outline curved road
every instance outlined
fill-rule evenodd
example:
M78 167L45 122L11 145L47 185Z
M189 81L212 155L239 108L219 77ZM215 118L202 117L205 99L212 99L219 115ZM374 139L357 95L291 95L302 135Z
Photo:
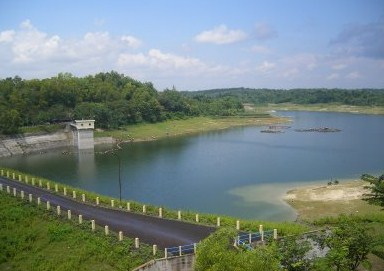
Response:
M6 186L10 186L12 193L12 188L16 188L18 196L23 190L27 199L29 194L33 194L33 200L36 202L37 197L41 197L42 202L50 201L51 206L60 205L62 211L71 210L72 215L82 214L84 219L89 220L94 219L96 224L103 226L108 225L110 230L117 232L122 231L124 235L133 238L138 237L140 241L149 244L155 244L162 248L179 246L189 244L196 243L205 238L211 233L215 231L215 228L206 226L193 224L180 221L160 218L152 216L138 214L117 209L110 209L73 200L71 198L52 193L44 189L26 184L22 182L10 180L6 178L0 177L0 181L3 185L3 191L6 191Z

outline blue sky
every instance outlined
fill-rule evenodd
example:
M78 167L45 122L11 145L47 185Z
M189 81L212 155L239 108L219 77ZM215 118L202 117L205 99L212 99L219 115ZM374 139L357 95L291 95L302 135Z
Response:
M114 70L142 81L151 81L159 91L174 86L179 90L193 90L232 87L269 88L384 88L384 0L271 0L267 1L247 0L222 1L214 0L96 0L89 1L55 0L0 0L0 78L12 77L18 75L24 78L45 78L54 76L61 72L69 72L77 76L81 76Z

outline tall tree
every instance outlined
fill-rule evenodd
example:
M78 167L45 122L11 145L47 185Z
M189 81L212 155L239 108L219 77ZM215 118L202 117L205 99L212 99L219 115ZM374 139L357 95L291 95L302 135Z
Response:
M378 177L373 176L368 174L363 174L361 178L361 179L370 183L371 185L367 187L367 188L371 190L371 192L365 195L365 201L366 199L369 203L377 205L384 206L384 174Z

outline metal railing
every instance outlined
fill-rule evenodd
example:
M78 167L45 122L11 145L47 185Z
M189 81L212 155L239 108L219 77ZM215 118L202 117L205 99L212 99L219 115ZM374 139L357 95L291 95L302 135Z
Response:
M169 248L165 248L165 258L176 256L181 256L189 254L195 254L197 245L198 244L194 243L192 244L191 244L180 246L173 247Z

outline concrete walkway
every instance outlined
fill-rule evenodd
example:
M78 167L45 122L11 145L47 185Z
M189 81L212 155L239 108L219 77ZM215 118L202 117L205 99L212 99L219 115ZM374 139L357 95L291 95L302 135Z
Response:
M97 224L103 227L108 224L110 230L117 232L122 231L124 235L133 238L139 237L140 241L149 244L155 244L161 248L197 243L201 240L205 238L211 233L215 231L215 228L206 226L193 224L175 220L166 219L124 211L117 209L110 209L94 205L84 203L73 200L71 198L55 194L41 188L33 186L17 181L10 180L6 178L0 177L0 181L3 185L3 191L6 191L6 186L10 186L12 194L12 188L16 188L20 196L20 191L24 191L26 199L28 194L32 194L35 203L39 196L43 202L49 201L52 207L60 205L62 211L71 210L72 215L82 214L83 219L89 220L94 219Z

